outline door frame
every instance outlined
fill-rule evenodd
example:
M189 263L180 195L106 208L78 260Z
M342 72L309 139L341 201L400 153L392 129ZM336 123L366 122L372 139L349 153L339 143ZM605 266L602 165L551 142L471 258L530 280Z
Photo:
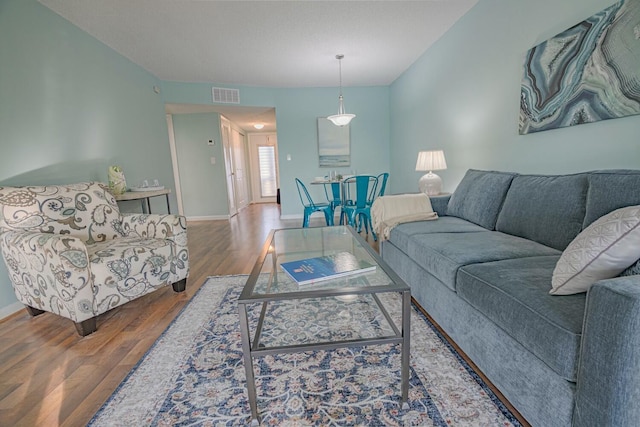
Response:
M231 146L231 122L221 115L220 118L220 128L223 147L223 153L225 169L225 174L227 193L229 217L234 217L238 212L235 184L233 162L233 150Z

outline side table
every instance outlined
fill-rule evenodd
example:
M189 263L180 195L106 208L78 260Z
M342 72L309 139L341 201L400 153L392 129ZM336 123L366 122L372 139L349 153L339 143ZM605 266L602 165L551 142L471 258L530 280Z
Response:
M150 198L153 197L165 195L166 199L167 207L167 213L171 214L170 213L169 195L172 191L169 189L160 189L162 190L139 191L128 191L124 193L114 196L117 201L121 201L140 200L142 204L142 209L143 213L147 214L151 214Z

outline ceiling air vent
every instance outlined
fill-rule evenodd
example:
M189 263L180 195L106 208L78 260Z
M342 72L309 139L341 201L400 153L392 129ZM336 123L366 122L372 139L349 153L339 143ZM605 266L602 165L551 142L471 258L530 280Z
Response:
M238 104L240 103L239 98L239 89L230 89L224 88L212 87L213 102L220 103L227 103Z

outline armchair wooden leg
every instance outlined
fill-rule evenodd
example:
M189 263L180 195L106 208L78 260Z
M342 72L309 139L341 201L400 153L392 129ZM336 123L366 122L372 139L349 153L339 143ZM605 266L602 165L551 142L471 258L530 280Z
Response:
M85 320L81 322L75 322L75 326L77 331L80 336L86 336L96 331L97 330L96 323L96 317L92 317L92 318Z
M176 292L181 292L185 291L186 287L186 283L187 279L186 278L172 284L173 290Z
M25 307L28 313L33 317L37 316L45 312L42 310L26 305L25 306Z

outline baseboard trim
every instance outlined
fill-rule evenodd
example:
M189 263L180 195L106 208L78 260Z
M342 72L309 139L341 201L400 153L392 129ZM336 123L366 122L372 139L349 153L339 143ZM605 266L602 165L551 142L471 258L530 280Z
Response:
M19 301L2 308L0 308L0 320L2 320L16 313L25 307Z
M281 214L280 217L281 220L284 220L303 219L303 215L299 214L289 214L285 215Z
M302 220L304 216L301 214L288 214L286 215L280 215L280 219L283 220ZM334 223L337 225L339 221L340 217L340 215L336 215L335 217L334 215ZM314 218L323 218L323 216L318 213L319 214L313 217Z

